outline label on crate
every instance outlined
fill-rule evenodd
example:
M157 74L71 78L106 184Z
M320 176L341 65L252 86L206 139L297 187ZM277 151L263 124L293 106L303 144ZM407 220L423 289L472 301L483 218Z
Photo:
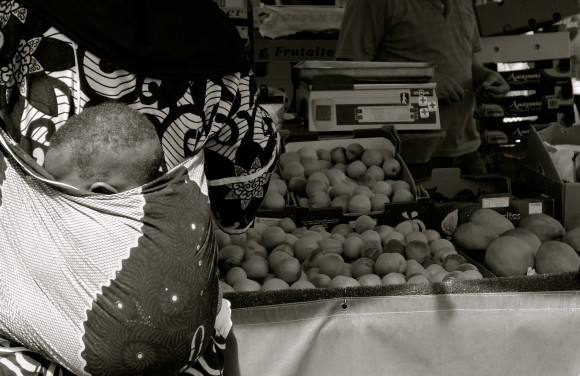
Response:
M510 206L510 199L509 195L504 197L496 197L482 198L481 201L481 207L484 208L505 208Z
M542 202L533 202L528 204L528 214L544 213L543 212L543 206Z

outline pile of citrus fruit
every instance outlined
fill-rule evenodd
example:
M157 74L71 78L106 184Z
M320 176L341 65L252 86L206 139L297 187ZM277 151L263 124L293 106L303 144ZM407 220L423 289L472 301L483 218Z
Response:
M422 230L420 224L412 220L405 220L394 227L386 225L377 225L370 216L360 215L353 224L339 224L329 230L317 224L308 228L297 227L291 218L283 218L276 224L259 231L253 227L242 235L229 235L218 229L215 234L219 249L218 253L220 280L224 291L257 291L295 289L423 283L481 279L482 275L476 266L467 262L450 241L440 237L438 231L427 229Z
M339 146L329 149L304 146L296 150L282 153L279 158L280 173L273 176L272 182L274 186L271 190L279 193L289 191L297 197L298 205L303 207L318 208L341 207L344 213L366 213L384 210L384 205L391 202L406 202L415 200L410 184L401 179L401 165L394 152L387 148L366 148L355 141L345 147ZM277 208L275 203L280 203L280 197L275 193L276 199L265 198L263 207L269 209ZM286 191L279 187L286 182Z

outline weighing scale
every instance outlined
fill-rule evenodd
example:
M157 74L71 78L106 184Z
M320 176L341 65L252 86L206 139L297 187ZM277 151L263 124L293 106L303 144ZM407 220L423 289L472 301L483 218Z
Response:
M306 117L309 131L321 131L325 132L348 131L365 128L376 128L386 124L393 124L398 131L417 130L440 130L439 109L435 90L436 84L430 81L432 77L432 66L422 63L336 62L320 62L307 61L296 64L301 82L296 92L298 108L298 112Z

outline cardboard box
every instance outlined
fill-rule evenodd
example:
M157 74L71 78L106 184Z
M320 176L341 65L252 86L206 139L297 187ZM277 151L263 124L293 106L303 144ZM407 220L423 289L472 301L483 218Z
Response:
M539 87L553 86L561 84L570 84L572 75L570 62L570 58L557 59L531 62L527 63L528 69L505 71L499 72L509 85L511 90L537 89Z
M500 2L490 1L476 6L475 10L482 36L522 33L527 31L534 30L580 12L580 6L577 0L504 0Z
M356 141L366 148L394 148L398 150L399 141L393 126L386 126L380 129L371 129L357 130L350 134L340 136L334 135L326 137L322 134L313 132L300 135L289 135L285 141L285 151L295 151L304 146L313 146L317 148L324 148L331 149L337 146L346 146ZM401 164L402 170L401 179L407 182L411 187L411 191L415 194L416 200L407 202L389 203L384 206L384 210L375 212L365 213L374 219L378 225L386 224L393 226L407 219L418 220L421 227L425 228L430 225L431 211L431 204L429 199L422 191L417 189L410 172L398 153L396 157ZM342 208L309 208L296 206L295 221L298 226L322 225L329 229L338 224L350 224L354 227L354 223L361 214L349 213L343 213Z
M444 168L440 169L433 169L431 178L418 181L417 185L422 186L428 193L432 201L433 209L432 229L439 231L442 237L450 237L457 226L468 221L471 214L481 208L489 208L499 212L517 226L522 217L534 213L545 213L553 216L554 210L554 200L549 198L527 199L516 199L512 196L510 180L506 177L497 174L477 176L461 176L459 168Z
M567 109L573 111L574 99L571 81L569 83L556 85L547 87L537 87L532 94L525 96L510 96L500 99L493 103L481 103L476 106L475 115L476 118L501 117L524 117L562 111L563 113Z
M580 225L580 182L564 182L560 177L557 169L543 141L553 145L560 145L565 144L580 145L580 126L564 127L558 124L551 124L545 127L536 126L531 127L527 144L526 166L527 196L545 195L555 199L555 218L562 222L565 228L569 230L574 227Z
M511 63L568 58L570 57L570 39L569 34L566 30L565 32L559 32L516 35L499 36L482 38L482 50L476 54L477 59L482 63Z

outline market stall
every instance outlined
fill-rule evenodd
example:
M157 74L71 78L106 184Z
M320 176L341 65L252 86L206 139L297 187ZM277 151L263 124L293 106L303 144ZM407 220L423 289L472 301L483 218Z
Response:
M408 285L386 287L319 290L305 292L293 290L229 295L233 306L233 318L237 352L228 352L226 364L232 375L387 375L422 375L427 374L446 375L576 375L580 369L580 360L577 355L580 344L577 328L580 323L580 280L577 272L555 276L517 277L432 286Z
M226 367L228 375L421 375L425 374L474 375L577 375L580 371L580 337L575 329L580 322L580 232L577 201L578 167L574 146L580 145L573 107L568 32L524 33L554 23L557 18L580 12L573 2L550 2L549 13L545 2L504 2L511 13L499 13L498 2L478 1L476 10L484 43L479 59L498 70L513 88L507 97L492 103L478 102L475 113L491 174L467 177L452 169L436 169L418 179L410 165L427 161L442 134L432 67L428 63L408 64L333 61L333 39L301 40L292 36L305 28L318 33L333 30L341 7L289 7L263 6L254 59L280 75L261 77L263 86L273 85L287 93L286 116L277 116L284 146L254 227L240 238L216 233L222 286L232 305L233 336L229 338ZM306 24L318 14L326 14L324 28L312 30ZM286 44L299 54L278 54Z

